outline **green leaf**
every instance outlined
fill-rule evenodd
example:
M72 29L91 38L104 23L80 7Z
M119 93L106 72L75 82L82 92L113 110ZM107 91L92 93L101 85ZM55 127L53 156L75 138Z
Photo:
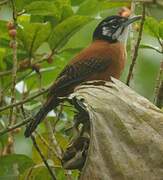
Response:
M58 70L55 64L56 63L52 64L51 65L46 67L47 66L43 65L44 67L45 68L41 68L40 71L40 72L42 76L42 87L46 87L48 85L52 82L53 82L56 76L56 72L58 72ZM28 89L38 89L39 85L38 78L38 74L36 72L32 72L30 75L25 78L25 82L27 86Z
M31 3L33 0L15 0L15 3L17 11L22 11L26 5Z
M2 38L9 39L7 27L7 21L4 21L0 20L0 38ZM1 42L0 41L0 43L1 43Z
M67 139L64 135L59 132L58 132L54 134L56 135L55 136L59 145L61 148L61 149L65 150L68 146L68 144L69 144Z
M9 45L10 41L4 38L0 38L0 43L1 41L0 46L3 48L9 48Z
M20 177L20 180L23 180L27 179L27 176L29 180L46 180L44 179L49 180L51 180L51 175L50 175L48 170L45 166L41 165L40 165L38 166L37 166L31 169L26 170L24 174Z
M34 15L48 16L52 16L58 20L59 18L60 20L60 15L61 15L59 10L54 2L44 1L35 1L31 3L30 4L25 6L25 9L27 13Z
M77 14L84 15L90 15L98 13L100 9L99 4L100 6L100 2L97 0L85 0L87 1L83 1L85 2L81 4L77 12Z
M31 16L28 14L23 14L20 16L18 16L17 20L18 24L21 24L25 22L26 24L26 22L30 22L31 20Z
M47 39L50 33L50 24L48 23L23 23L22 25L23 27L18 29L18 37L22 42L24 46L24 48L31 56L37 49L37 48L41 46Z
M83 2L85 1L83 0L71 0L72 5L75 6L76 6L82 3Z
M163 38L163 22L162 20L159 24L159 35L162 40Z
M129 4L128 2L114 2L110 1L110 2L107 0L87 0L83 2L80 6L77 12L78 14L83 15L93 15L99 13L100 11L116 7L120 7L125 6Z
M18 154L11 154L13 155L8 155L0 157L0 179L6 179L4 178L14 174L13 171L13 165L16 164L17 164L18 168L18 171L21 173L23 173L25 170L34 165L33 161L28 157L24 155Z
M49 149L41 139L37 136L36 138L37 144L41 150L43 154L46 159L49 159L53 160L54 164L57 166L62 165L59 163L61 163L60 161L54 152L50 151ZM36 164L42 163L42 160L35 147L33 145L32 150L32 158L35 163L38 163ZM53 148L52 144L51 143L47 133L45 133L41 135L47 143L47 144Z
M85 16L84 16L75 15L68 18L59 24L55 27L54 28L49 38L49 42L51 49L58 49L64 46L71 37L87 23L91 21L92 19L92 18Z
M58 0L58 3L60 3L62 14L62 20L66 19L68 17L73 15L74 14L72 9L71 2L70 0L61 0L63 1Z
M62 20L66 19L68 17L72 16L74 14L72 9L70 5L63 5L62 10Z
M4 70L6 66L5 61L4 63L4 58L6 51L4 48L0 48L0 70Z
M64 180L67 179L63 168L57 168L55 169L56 175L56 179L60 180ZM74 179L76 178L70 178L73 180L77 180L79 178ZM72 175L71 174L71 176L72 176Z
M104 0L103 4L102 2L100 6L100 11L103 10L105 10L113 8L121 7L130 5L130 2L124 2L126 1L122 2L117 2L109 1L108 3L108 0Z
M159 24L157 20L152 17L147 17L145 21L144 28L145 31L152 36L157 37L159 37Z
M59 54L65 52L73 54L77 54L79 52L83 49L85 48L83 47L78 47L74 48L66 48L62 50L61 49L61 53L60 51Z
M3 149L6 145L8 138L7 134L2 135L4 136L0 136L0 149ZM3 122L4 119L3 117L3 120L1 119L0 120L0 130L1 130L6 127L5 122L4 124L4 120ZM3 111L3 116L4 116L4 112ZM0 115L2 115L1 112Z

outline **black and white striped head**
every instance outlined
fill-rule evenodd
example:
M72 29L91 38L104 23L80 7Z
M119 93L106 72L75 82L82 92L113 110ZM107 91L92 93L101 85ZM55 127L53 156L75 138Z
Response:
M120 16L116 15L105 18L101 23L100 21L99 25L96 28L93 34L93 40L102 39L102 40L106 40L112 43L119 41L125 41L126 38L127 40L128 30L128 26L132 23L141 18L141 16L137 16L130 18Z

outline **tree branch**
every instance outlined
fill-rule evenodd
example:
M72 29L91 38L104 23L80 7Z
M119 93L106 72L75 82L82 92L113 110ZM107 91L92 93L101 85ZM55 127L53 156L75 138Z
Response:
M12 80L11 95L11 103L12 105L15 101L15 87L16 83L17 69L17 44L16 35L14 36L12 36L13 42L12 41L13 45L13 63L12 76ZM12 0L11 1L13 13L13 16L15 28L16 31L16 22L17 24L16 20L17 22L16 11L15 2ZM12 106L10 110L9 121L9 125L15 124L14 123L13 112L13 108Z
M9 0L2 0L0 3L0 5L4 5L4 4L8 3Z
M44 138L45 137L42 137L35 129L35 133L39 138L44 145L54 154L58 157L58 159L61 160L60 157L59 158L58 155L56 151L56 150L52 148Z
M14 126L9 126L6 128L0 131L0 136L1 136L9 132L13 131L13 130L25 125L33 119L32 117L29 117L27 118L21 122L13 125Z
M73 97L79 101L79 105L89 114L89 119L86 121L83 116L84 121L90 123L90 138L88 151L83 148L80 149L76 142L74 142L74 148L77 147L72 158L67 158L69 163L74 163L75 159L77 164L87 152L87 157L79 179L82 180L88 180L92 179L96 180L103 179L114 179L127 180L131 179L135 180L140 179L150 179L152 180L157 179L161 180L163 176L162 169L163 155L163 122L162 124L163 116L163 112L148 100L135 92L123 83L116 79L112 78L112 82L105 82L105 84L96 86L91 82L89 84L80 86L75 89L75 93L71 94L71 99ZM85 137L89 137L87 131L84 131L83 136ZM154 172L150 170L154 168ZM81 154L82 152L82 156L77 156Z
M157 96L156 101L156 105L160 108L162 108L163 106L163 80L162 80L159 87Z
M31 138L34 146L37 151L42 159L50 174L52 178L52 180L56 180L56 178L53 172L48 163L43 154L39 148L33 135L31 135Z
M161 60L159 73L158 74L156 82L155 93L154 101L156 105L157 105L160 109L163 104L163 60ZM158 41L162 49L162 55L163 53L163 43L158 37Z
M12 105L15 101L16 97L15 90L17 75L17 45L16 30L17 20L15 3L14 0L11 0L12 11L13 13L14 28L12 29L8 29L9 33L10 34L12 43L13 57L12 77L11 92L11 103ZM11 107L10 111L9 116L8 126L11 126L15 124L16 120L16 115L14 113L14 107ZM8 142L10 138L11 142L12 140L12 145L11 143L8 149L10 153L13 153L14 151L14 137L13 133L9 133L8 136ZM17 165L13 164L13 169L15 174L17 174ZM16 33L13 33L14 32ZM7 145L6 146L7 148Z
M48 133L49 138L51 145L51 147L52 145L54 149L55 147L55 151L58 158L59 159L61 160L62 158L62 152L60 146L59 146L55 136L54 135L52 127L50 121L45 121L45 123Z
M40 92L40 91L34 95L23 100L12 104L8 105L4 107L0 108L0 112L4 111L5 110L9 109L16 106L21 105L36 98L47 92L49 89L48 87L47 89L43 90Z
M8 71L4 71L0 72L0 77L3 76L10 75L12 72L12 70L6 70Z
M31 69L33 68L31 67L44 62L48 60L46 59L52 58L54 54L55 52L55 54L59 54L63 52L59 52L56 51L52 52L49 54L44 54L41 58L31 65L29 62L29 64L24 70L23 68L23 72L26 70ZM11 74L12 72L12 70L8 70L6 71L0 72L0 77L3 76L7 76ZM17 70L17 72L21 72L22 71L21 67L18 67Z
M130 81L133 74L133 70L135 65L138 54L138 51L142 35L143 29L145 18L145 3L143 3L142 18L141 22L140 27L139 33L136 45L135 46L135 50L133 55L132 62L130 66L128 75L126 83L129 87L130 83Z

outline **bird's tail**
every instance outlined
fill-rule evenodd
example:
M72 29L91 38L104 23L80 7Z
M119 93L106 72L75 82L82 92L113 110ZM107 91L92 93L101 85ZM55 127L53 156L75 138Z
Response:
M51 97L53 98L49 98L48 100L42 107L39 111L34 117L33 119L27 127L24 134L26 136L24 137L29 137L36 128L41 121L45 118L49 111L50 111L58 105L58 101L57 98Z

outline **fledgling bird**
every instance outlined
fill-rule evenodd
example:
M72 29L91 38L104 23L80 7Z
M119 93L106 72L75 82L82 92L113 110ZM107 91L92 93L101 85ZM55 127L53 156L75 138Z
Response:
M141 16L137 16L130 18L129 18L116 15L105 18L101 23L100 21L93 34L93 40L89 47L88 47L83 50L76 56L70 61L59 75L49 90L48 96L46 101L39 111L34 117L32 122L28 125L25 131L25 137L29 137L36 128L39 123L45 118L49 111L56 107L60 103L59 97L63 97L67 96L72 93L75 87L81 83L88 81L95 80L106 80L104 81L110 80L111 76L115 78L119 79L122 71L124 69L125 61L125 46L128 34L128 28L130 24L141 18Z

